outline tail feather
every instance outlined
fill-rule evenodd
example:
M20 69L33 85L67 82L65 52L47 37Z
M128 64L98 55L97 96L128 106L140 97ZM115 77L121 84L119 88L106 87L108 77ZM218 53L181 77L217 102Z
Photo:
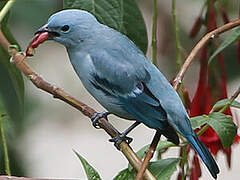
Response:
M198 153L201 158L207 167L211 174L216 180L217 178L217 174L219 173L219 169L218 166L215 161L211 154L207 148L200 140L196 134L195 132L194 134L186 137L192 146Z

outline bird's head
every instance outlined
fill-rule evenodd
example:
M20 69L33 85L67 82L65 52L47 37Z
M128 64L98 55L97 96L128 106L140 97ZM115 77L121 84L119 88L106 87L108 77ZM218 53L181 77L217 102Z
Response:
M96 19L92 14L82 10L72 9L68 10L63 10L51 16L46 24L38 30L35 34L40 34L46 32L48 33L48 40L53 40L58 42L62 44L67 47L70 47L78 44L86 40L91 36L93 35L94 30L98 28L99 24L100 25Z

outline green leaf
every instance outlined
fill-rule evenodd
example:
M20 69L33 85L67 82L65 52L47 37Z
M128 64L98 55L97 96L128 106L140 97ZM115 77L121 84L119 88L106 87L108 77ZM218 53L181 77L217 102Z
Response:
M166 159L162 159L155 162L150 163L149 168L149 169L155 177L159 180L170 180L170 179L172 175L176 170L176 166L179 164L180 160L180 158L170 158Z
M209 118L207 115L203 115L201 116L197 116L190 118L190 121L193 129L195 129L200 128L200 127L208 122Z
M101 180L101 179L98 173L85 159L75 151L73 152L77 155L83 166L86 174L88 178L88 180Z
M217 49L212 55L209 59L209 65L215 57L221 52L235 41L239 39L240 35L240 27L236 29L231 36L225 39L220 45Z
M169 180L176 169L176 167L179 163L180 162L180 158L170 158L166 159L162 159L154 162L150 162L148 168L157 180ZM134 169L130 169L128 168L123 170L113 179L116 180L123 180L127 179L128 180L132 180L136 179L136 172Z
M64 8L76 8L85 10L90 12L96 16L96 17L101 23L113 28L116 30L121 32L127 36L146 54L148 41L147 36L146 26L140 10L137 4L136 0L90 0L92 1L86 0L64 0Z
M216 131L220 138L224 148L226 148L230 147L233 143L237 133L237 127L232 120L232 117L228 115L226 115L222 113L216 112L214 112L209 115L210 120L209 118L208 124Z
M224 148L230 147L234 141L235 137L237 133L237 127L232 120L232 117L219 112L214 112L208 115L199 116L191 118L191 121L193 129L199 128L203 125L207 123L208 124L214 129L219 136L223 145Z
M16 68L14 64L11 64L9 60L11 58L10 57L7 51L0 46L0 100L10 117L12 119L17 123L19 123L23 116L24 96L24 84L22 75L20 71ZM7 15L4 19L1 24L3 33L8 40L13 44L17 44L8 27L7 26L7 22L9 15L8 13Z
M222 108L227 105L230 105L231 107L240 108L240 103L239 102L235 100L230 104L230 100L228 99L223 99L219 101L213 106L214 111L215 110L219 110L218 109Z
M127 168L123 170L115 177L114 176L114 180L135 180L136 178L136 172L134 170L130 170Z

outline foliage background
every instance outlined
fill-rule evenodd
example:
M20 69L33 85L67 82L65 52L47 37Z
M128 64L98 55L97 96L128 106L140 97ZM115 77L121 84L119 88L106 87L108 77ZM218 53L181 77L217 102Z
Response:
M18 161L24 169L26 176L36 177L81 178L86 178L85 174L72 150L73 149L79 152L82 156L86 158L91 165L97 169L103 179L110 179L115 176L118 172L127 166L127 162L123 156L119 152L115 150L112 144L107 141L109 137L102 131L94 129L88 119L69 106L59 101L52 98L47 94L35 88L29 81L25 81L25 115L23 129L19 131L13 148L18 152ZM28 63L46 79L51 82L64 89L96 109L101 112L102 107L85 91L73 70L68 59L65 49L60 45L53 42L48 42L37 49L36 55ZM56 0L46 1L48 0L20 0L13 7L10 19L10 27L15 37L24 50L27 46L36 30L43 25L51 14L61 9L62 5L62 1ZM173 35L172 19L171 14L171 1L159 1L158 40L160 53L158 58L161 70L170 80L174 77L176 69L175 60L175 43ZM203 1L187 0L182 0L177 5L177 10L180 26L181 39L182 43L189 50L194 44L187 36L193 23L199 12L199 8ZM221 169L220 180L225 178L234 179L239 178L239 172L238 159L240 159L240 146L234 146L232 156L232 170L227 169L225 158L220 154L218 157L218 163ZM237 56L228 52L236 52L234 45L226 49L225 54L228 57L227 62L229 82L228 88L229 95L236 89L240 82L239 75L239 64L232 64L231 57ZM154 131L147 128L141 124L131 135L134 139L132 146L136 151L151 141ZM151 39L152 11L152 5L150 1L139 0L139 4L148 28L149 40ZM185 78L185 84L189 90L192 98L197 84L198 63L196 61ZM121 130L125 129L130 123L126 121L119 121L114 116L110 117L112 123ZM238 6L238 0L233 0L232 6L227 8L232 12L231 19L237 18L235 11ZM165 157L173 157L177 155L178 149L171 148ZM205 170L202 179L209 179L211 178ZM151 43L149 43L149 48L148 57L151 58Z

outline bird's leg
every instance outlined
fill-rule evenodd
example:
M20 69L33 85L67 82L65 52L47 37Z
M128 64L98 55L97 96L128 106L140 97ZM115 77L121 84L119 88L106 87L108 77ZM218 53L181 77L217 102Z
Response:
M104 118L107 120L108 120L107 116L112 113L108 112L103 111L105 112L95 113L91 118L92 124L96 129L100 129L99 123L99 119Z
M127 141L125 142L129 144L131 143L133 139L129 137L127 137L128 132L129 133L136 127L141 123L139 122L135 121L137 122L135 122L122 133L120 135L113 138L108 141L113 142L114 142L115 147L119 150L120 150L120 145L122 141Z

